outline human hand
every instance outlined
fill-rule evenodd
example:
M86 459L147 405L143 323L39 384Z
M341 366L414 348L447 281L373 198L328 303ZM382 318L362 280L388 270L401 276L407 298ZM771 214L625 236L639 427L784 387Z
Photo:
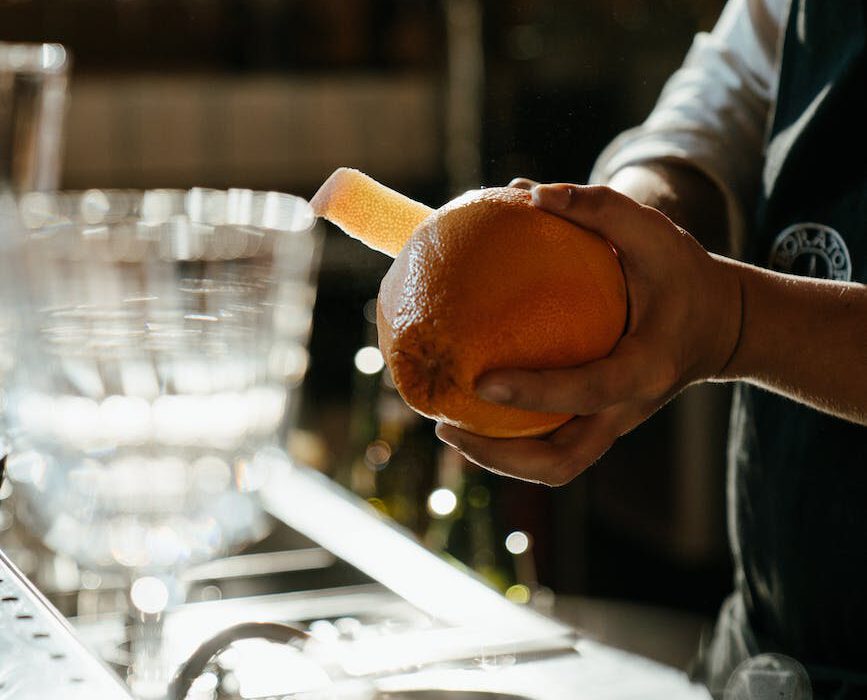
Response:
M510 184L531 189L534 204L607 238L617 250L627 284L629 315L626 332L608 357L573 368L550 370L501 369L487 373L477 384L477 394L487 401L531 410L575 414L574 418L549 435L532 439L493 439L480 436L443 424L437 425L437 435L474 462L495 472L550 485L564 485L597 460L616 440L649 417L688 384L712 378L722 371L737 345L741 321L741 293L739 277L729 267L703 249L695 239L660 212L604 186L540 185L519 178Z

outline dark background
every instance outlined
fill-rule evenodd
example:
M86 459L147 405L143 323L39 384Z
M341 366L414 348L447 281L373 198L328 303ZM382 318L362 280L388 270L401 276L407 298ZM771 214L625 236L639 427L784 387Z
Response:
M74 56L64 187L136 187L237 186L287 190L307 197L336 166L351 165L435 207L466 186L504 184L517 174L544 181L585 181L597 152L620 131L636 124L648 113L666 77L678 66L696 31L710 29L722 6L721 0L471 0L319 0L312 2L279 0L0 0L0 39L64 42ZM555 490L514 482L498 482L496 508L504 530L525 529L534 535L539 581L557 592L640 601L712 615L731 583L724 525L725 392L701 390L671 405L612 449L602 462L567 487ZM371 339L361 309L374 295L389 260L328 230L300 426L316 442L322 470L336 472L353 447L348 440L350 416L358 401L352 354ZM469 157L457 170L445 155L454 136L448 97L466 71L448 58L456 36L475 37L484 70ZM455 29L469 7L479 21Z

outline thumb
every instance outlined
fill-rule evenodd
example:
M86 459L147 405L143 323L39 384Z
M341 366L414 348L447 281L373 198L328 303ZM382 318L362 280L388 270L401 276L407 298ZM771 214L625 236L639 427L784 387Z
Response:
M538 207L557 215L604 237L621 250L633 249L647 239L646 230L651 224L647 213L655 211L608 187L595 185L583 186L560 183L534 186L531 191L532 201Z

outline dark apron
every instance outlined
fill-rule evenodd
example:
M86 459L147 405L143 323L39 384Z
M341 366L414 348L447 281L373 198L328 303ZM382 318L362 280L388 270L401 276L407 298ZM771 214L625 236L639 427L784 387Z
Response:
M774 651L798 660L810 674L816 698L867 698L867 428L825 415L753 386L739 385L733 406L729 463L729 527L735 562L736 592L724 605L713 640L703 652L697 675L718 695L736 666L750 656ZM747 242L747 261L797 275L867 282L867 53L865 49L865 0L793 0L785 35L778 97L769 134L755 229ZM824 368L830 376L858 369L831 365ZM808 338L811 328L798 329ZM802 352L795 344L788 351Z

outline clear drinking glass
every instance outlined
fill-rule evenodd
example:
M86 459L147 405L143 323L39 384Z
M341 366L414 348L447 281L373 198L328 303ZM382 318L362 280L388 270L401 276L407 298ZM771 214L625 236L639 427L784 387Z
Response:
M68 74L70 60L67 51L60 44L18 43L0 42L0 200L0 249L8 243L14 200L9 207L10 194L41 190L56 190L60 184ZM39 580L41 572L54 570L49 566L40 566L40 555L45 553L33 550L28 534L16 520L11 482L0 490L0 547L29 575ZM8 343L12 324L6 308L0 307L0 454L6 456L5 419L3 412L3 389L6 385L5 377L14 361ZM0 286L7 283L5 273L0 281Z
M264 535L267 525L256 494L266 477L256 453L284 436L287 402L306 371L318 252L313 213L306 201L287 194L197 189L186 191L92 191L76 194L27 194L20 199L19 213L24 233L15 257L20 273L16 291L20 325L7 402L12 453L7 466L31 528L51 547L93 570L122 570L129 573L133 615L133 689L142 697L158 697L164 690L166 670L160 666L159 627L163 610L181 598L178 574L186 565L207 560Z

